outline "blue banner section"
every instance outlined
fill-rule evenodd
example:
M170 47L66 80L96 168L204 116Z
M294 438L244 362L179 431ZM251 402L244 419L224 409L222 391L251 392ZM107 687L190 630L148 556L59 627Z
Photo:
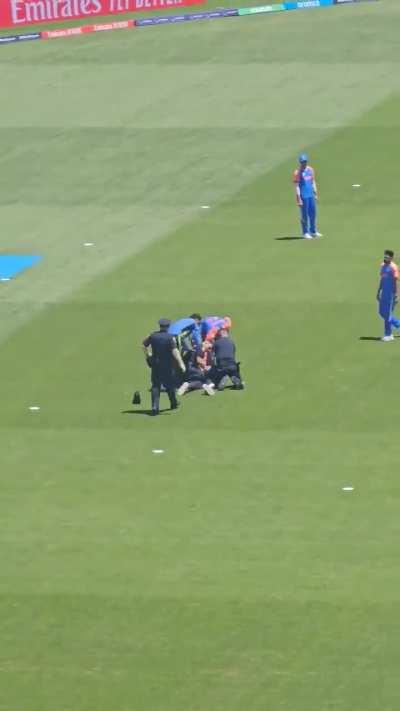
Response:
M285 2L284 5L285 9L288 10L309 9L313 8L330 6L334 4L334 0L299 0L296 2Z
M21 272L31 267L40 261L41 257L37 255L13 255L10 254L6 255L0 255L0 281L8 281Z
M18 41L29 41L39 39L41 39L41 33L30 33L28 34L23 34L16 36L18 37Z
M0 45L3 44L8 44L13 43L18 41L18 36L3 36L5 37L0 37Z
M0 45L5 44L9 44L17 42L26 41L30 41L34 40L41 39L40 33L30 33L28 34L23 34L11 36L0 36Z
M334 0L334 4L342 5L345 4L351 4L363 2L375 2L378 0Z
M136 20L134 24L138 27L165 24L171 24L180 22L202 20L230 17L238 16L239 12L238 9L223 9L219 10L205 12L191 13L179 15L173 15L161 17L152 17Z

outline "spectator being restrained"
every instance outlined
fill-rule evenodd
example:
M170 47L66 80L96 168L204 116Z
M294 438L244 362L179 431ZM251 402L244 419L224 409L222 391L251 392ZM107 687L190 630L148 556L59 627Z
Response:
M210 373L212 369L212 343L206 342L200 347L196 347L192 350L186 363L186 367L185 380L177 391L180 396L190 391L203 389L206 394L211 396L215 395L214 385L210 377Z

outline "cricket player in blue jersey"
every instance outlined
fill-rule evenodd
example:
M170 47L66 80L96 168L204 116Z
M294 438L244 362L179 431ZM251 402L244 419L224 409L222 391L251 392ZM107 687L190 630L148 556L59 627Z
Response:
M323 236L317 229L316 224L316 203L319 199L314 169L308 163L308 156L302 153L299 157L299 166L294 172L293 177L293 181L295 185L296 201L300 209L301 217L301 225L303 238L310 239Z
M167 331L175 337L180 337L184 333L189 333L192 339L197 346L201 346L202 342L201 322L202 320L200 314L193 314L189 317L184 317L172 323Z
M384 336L381 341L388 342L393 341L394 337L392 333L392 326L396 328L400 328L400 321L393 316L393 311L398 299L398 281L399 271L397 265L393 262L394 252L391 250L385 250L384 254L384 258L380 268L380 280L377 295L377 300L379 304L379 313L384 321Z

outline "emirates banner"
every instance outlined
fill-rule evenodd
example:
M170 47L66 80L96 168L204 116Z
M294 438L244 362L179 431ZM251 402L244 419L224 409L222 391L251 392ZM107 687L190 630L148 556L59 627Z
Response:
M127 13L148 10L160 10L202 4L206 0L0 0L0 28L21 28L39 23L58 22L85 18L89 19L107 15Z

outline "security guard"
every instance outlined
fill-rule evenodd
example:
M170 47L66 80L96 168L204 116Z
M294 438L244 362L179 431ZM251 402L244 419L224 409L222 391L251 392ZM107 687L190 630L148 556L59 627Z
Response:
M177 363L182 372L185 372L185 366L176 344L175 338L168 333L168 329L171 323L169 319L160 319L158 323L160 327L159 331L154 332L142 342L147 361L151 366L151 386L152 415L158 415L161 387L164 386L168 395L171 409L175 409L179 406L176 397L176 393L174 371L174 364Z
M222 328L214 343L214 350L215 368L213 374L214 382L218 390L223 390L229 378L231 379L234 389L238 390L242 390L244 386L240 375L239 366L236 360L236 348L235 344L231 338L227 329Z

